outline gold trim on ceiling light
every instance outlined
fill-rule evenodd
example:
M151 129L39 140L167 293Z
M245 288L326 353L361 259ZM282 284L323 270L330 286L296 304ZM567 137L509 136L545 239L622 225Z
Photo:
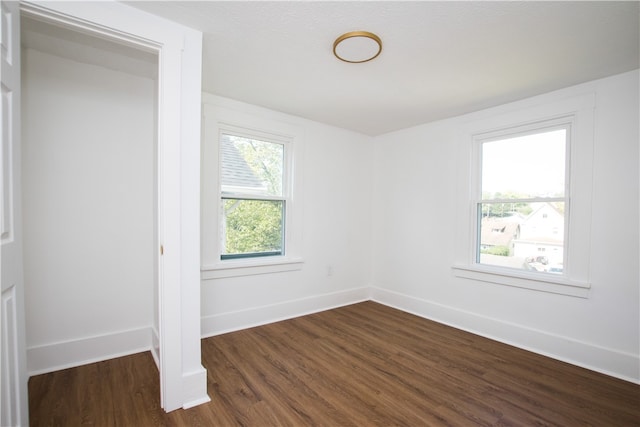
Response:
M370 32L364 31L351 31L353 32L348 32L338 37L335 41L333 45L333 52L336 57L341 60L345 62L352 63L362 63L370 61L374 59L379 56L382 50L382 42L380 38L376 35ZM370 39L377 43L378 47L377 53L369 58L362 60L355 61L347 59L340 57L336 51L338 45L345 40L354 37L362 37Z

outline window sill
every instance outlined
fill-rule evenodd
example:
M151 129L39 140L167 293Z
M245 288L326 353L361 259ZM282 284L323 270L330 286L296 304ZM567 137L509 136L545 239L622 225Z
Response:
M540 291L582 298L588 298L590 293L590 283L582 282L567 279L563 277L546 276L541 276L525 272L513 271L500 268L494 268L487 266L475 265L471 266L467 265L456 265L451 268L455 276L468 279L497 284Z
M201 271L201 280L210 280L224 278L274 273L301 270L304 263L303 259L299 257L289 257L273 256L275 257L228 260L218 262L214 264L202 266Z

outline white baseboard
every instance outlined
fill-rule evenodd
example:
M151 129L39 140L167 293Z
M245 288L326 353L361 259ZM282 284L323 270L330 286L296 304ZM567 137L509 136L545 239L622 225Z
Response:
M118 332L104 335L27 348L27 368L29 376L41 374L124 356L150 350L152 343L152 334L150 326L137 329Z
M342 306L370 300L370 287L363 287L349 290L303 298L265 306L256 307L248 309L203 317L201 321L201 334L203 338L240 330L327 310Z
M371 292L371 300L425 318L501 342L575 365L628 381L640 384L640 358L635 355L583 342L563 336L557 335L465 311L455 308L383 289L372 287Z
M188 409L207 402L211 400L207 393L207 371L202 367L196 371L187 374L183 374L183 409Z
M465 311L426 300L375 287L362 287L349 290L303 298L270 305L205 317L201 318L201 333L203 338L297 317L359 302L370 300L447 325L498 341L624 380L640 384L640 358L636 355L622 352L588 343ZM27 369L30 376L41 374L150 350L157 365L157 333L151 327L147 327L99 336L27 348ZM208 401L207 391L201 387L206 383L206 369L183 375L184 407L191 407Z

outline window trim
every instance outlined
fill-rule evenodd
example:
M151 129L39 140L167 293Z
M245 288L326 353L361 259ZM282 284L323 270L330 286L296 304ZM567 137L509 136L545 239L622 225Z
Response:
M212 104L207 103L203 105L202 171L201 240L201 276L202 280L297 270L301 269L304 261L301 255L301 226L302 222L301 199L301 133L297 126L284 123ZM285 200L284 241L284 255L245 257L236 257L229 259L221 259L220 225L220 212L221 200L238 194L222 193L221 187L220 148L220 137L223 133L283 144L285 149L282 197L277 196L274 200ZM253 197L248 198L265 199L265 196Z
M454 262L452 269L454 276L489 283L586 298L590 295L589 264L591 237L591 215L594 111L595 95L591 93L505 112L501 114L467 123L461 127L459 135L460 157L469 161L459 169L457 233ZM499 139L512 135L551 127L555 124L570 123L570 131L567 140L566 192L565 197L571 205L567 208L565 224L565 259L567 268L563 275L544 275L496 266L480 265L476 260L477 234L477 204L480 200L481 185L480 181L481 163L479 141L486 141L490 138Z

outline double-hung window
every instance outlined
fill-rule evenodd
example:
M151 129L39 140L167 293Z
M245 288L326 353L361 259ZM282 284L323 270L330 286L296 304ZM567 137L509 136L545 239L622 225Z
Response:
M589 260L590 254L593 146L593 115L595 99L592 93L543 103L522 104L517 108L504 108L500 114L485 116L465 124L460 130L460 158L470 160L459 169L458 204L458 220L454 274L458 277L474 280L479 283L492 283L580 297L589 296Z
M272 115L253 110L245 111L241 106L216 97L210 97L212 101L203 104L204 121L202 151L201 240L202 279L209 280L231 277L299 270L303 266L302 249L302 208L303 204L302 163L303 132L297 125L279 120Z
M286 249L285 242L287 201L288 197L287 178L287 147L286 142L228 132L222 132L219 139L220 159L220 225L219 242L221 260L284 255Z
M563 275L565 260L565 233L569 203L567 152L569 146L570 124L561 122L559 124L549 123L538 124L529 129L503 135L478 139L480 187L477 195L476 208L477 220L476 224L475 257L478 264L496 266L545 274Z

